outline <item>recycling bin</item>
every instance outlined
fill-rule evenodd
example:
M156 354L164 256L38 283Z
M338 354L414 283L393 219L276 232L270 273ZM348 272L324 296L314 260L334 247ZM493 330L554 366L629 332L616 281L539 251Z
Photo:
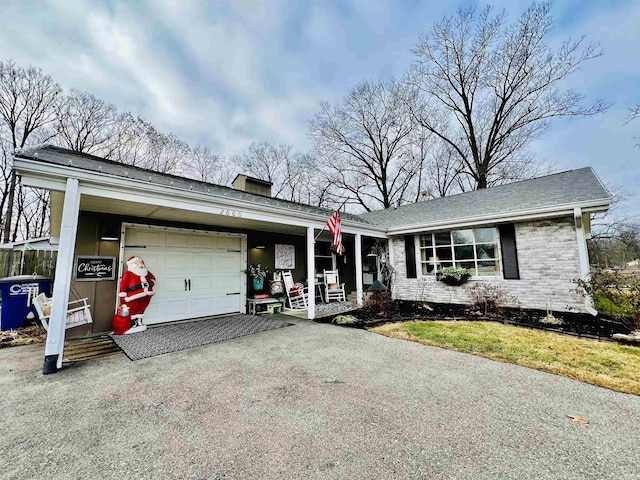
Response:
M23 327L27 321L29 313L33 313L37 318L37 313L29 300L40 293L44 293L50 297L53 280L51 277L28 275L0 278L0 296L1 300L0 309L0 330L4 331Z

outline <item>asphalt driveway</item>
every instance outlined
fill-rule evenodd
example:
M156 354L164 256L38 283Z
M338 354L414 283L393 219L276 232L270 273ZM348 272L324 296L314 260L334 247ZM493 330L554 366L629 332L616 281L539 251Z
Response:
M133 362L120 355L73 365L54 375L42 376L43 345L0 349L0 478L95 479L252 479L458 478L553 479L637 479L640 471L640 397L618 393L560 377L468 355L375 335L362 331L286 318L297 325L226 342ZM589 419L586 426L570 420L568 413Z

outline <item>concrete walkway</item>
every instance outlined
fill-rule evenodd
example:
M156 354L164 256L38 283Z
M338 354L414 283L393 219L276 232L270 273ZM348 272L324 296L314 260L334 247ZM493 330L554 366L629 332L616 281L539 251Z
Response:
M621 394L571 380L486 359L379 336L375 334L284 317L297 325L244 338L133 362L122 354L81 363L49 376L42 376L43 345L0 349L0 438L1 478L95 479L308 479L420 479L424 478L491 479L637 479L640 471L640 397ZM587 418L590 424L582 425L566 417L570 414Z

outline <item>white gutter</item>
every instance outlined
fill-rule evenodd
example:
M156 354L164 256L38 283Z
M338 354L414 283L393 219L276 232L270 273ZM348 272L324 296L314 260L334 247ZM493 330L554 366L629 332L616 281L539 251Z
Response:
M480 215L460 218L443 222L434 221L410 226L392 227L387 229L387 235L399 235L430 231L435 230L445 230L458 228L482 224L490 224L530 220L549 218L573 215L575 208L579 208L586 213L592 213L606 211L611 203L611 199L607 198L599 200L567 204L551 207L545 207L514 212L510 212Z

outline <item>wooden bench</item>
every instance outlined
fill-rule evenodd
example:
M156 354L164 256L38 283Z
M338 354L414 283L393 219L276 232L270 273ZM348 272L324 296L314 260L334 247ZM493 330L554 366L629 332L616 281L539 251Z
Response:
M247 309L249 314L256 315L261 314L270 313L268 310L258 311L256 307L259 305L265 305L270 306L268 305L278 304L282 309L282 301L275 298L267 298L263 299L247 299Z
M67 329L86 324L92 323L92 318L87 298L68 302L69 308L67 311L65 329ZM51 299L46 297L45 293L41 293L33 298L32 302L38 314L40 320L44 328L48 331L51 312Z

